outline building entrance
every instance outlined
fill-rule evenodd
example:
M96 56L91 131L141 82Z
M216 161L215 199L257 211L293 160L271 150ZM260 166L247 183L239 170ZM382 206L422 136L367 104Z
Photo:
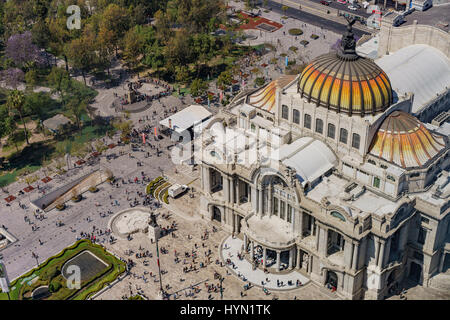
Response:
M338 282L338 278L336 273L332 271L328 271L327 274L326 284L327 286L329 285L335 288L337 288Z
M221 214L220 209L215 206L213 208L213 220L215 220L219 222L221 222Z
M420 265L414 262L411 262L409 276L409 278L415 282L419 283L421 278L422 268Z

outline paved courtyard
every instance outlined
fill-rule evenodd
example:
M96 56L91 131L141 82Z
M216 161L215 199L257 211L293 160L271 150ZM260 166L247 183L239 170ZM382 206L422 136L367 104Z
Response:
M241 260L237 256L241 251L241 247L243 246L243 242L240 238L235 238L231 237L226 238L223 244L221 253L223 260L230 259L234 264L234 268L228 264L230 270L242 278L245 277L247 281L257 286L264 287L268 289L283 290L291 290L296 288L297 279L304 285L311 281L299 272L293 271L286 274L281 274L277 275L272 273L266 274L263 270L259 269L253 270L251 263L245 259ZM277 284L277 280L281 283L279 287ZM293 284L288 284L290 280Z

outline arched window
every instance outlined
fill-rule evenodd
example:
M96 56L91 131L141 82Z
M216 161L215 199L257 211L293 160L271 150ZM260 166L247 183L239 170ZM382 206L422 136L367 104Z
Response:
M331 214L332 216L341 220L345 222L346 220L344 216L340 213L337 211L332 211Z
M297 124L300 124L300 113L297 109L293 109L293 122Z
M352 140L352 147L356 149L359 149L360 145L360 135L355 133L353 133Z
M348 131L346 129L342 128L340 130L340 136L339 141L342 143L347 144L348 135Z
M304 127L310 129L311 129L311 116L309 114L305 114L304 117Z
M289 109L288 106L284 105L282 105L282 118L288 120Z
M334 139L335 137L335 125L331 123L328 124L327 136L330 138Z
M317 118L316 121L315 131L322 134L323 132L323 122L322 120Z

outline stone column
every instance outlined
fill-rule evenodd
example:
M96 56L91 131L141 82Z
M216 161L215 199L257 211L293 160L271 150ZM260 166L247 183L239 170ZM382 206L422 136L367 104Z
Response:
M266 247L263 247L263 267L266 267L267 263L267 254L266 250L267 251Z
M254 241L251 241L250 254L251 261L253 262L254 254Z
M386 243L385 248L384 257L381 262L382 266L383 266L389 262L390 249L391 245L391 238L389 238Z
M354 246L351 240L351 239L346 238L345 240L344 251L344 260L345 266L348 270L349 269L351 268L353 255Z
M258 198L259 196L258 200L259 202L258 211L261 216L262 216L264 212L264 209L263 204L264 206L263 197L263 191L262 186L261 186L258 192Z
M445 262L446 253L443 249L442 251L439 267L439 273L442 273L443 271L444 262Z
M281 198L278 198L278 216L281 217L281 202L282 202Z
M235 233L238 233L239 227L239 215L237 214L235 214Z
M247 246L248 238L246 234L244 234L244 252L247 252Z
M280 271L280 254L281 254L280 250L276 250L276 267L277 271Z
M223 176L223 187L224 201L228 203L229 203L229 181L227 176Z
M205 180L204 171L204 167L202 164L200 167L201 186L202 190L205 190Z
M205 187L205 191L209 193L211 191L210 186L210 172L209 168L206 167L205 170L204 177L205 181L204 185Z
M257 194L258 192L256 188L249 185L248 187L249 189L249 197L248 201L251 203L252 209L253 212L257 213L257 208L258 204L257 199Z
M302 211L301 210L298 212L299 216L299 227L298 225L299 231L300 239L303 239L303 231L304 219L304 215Z
M294 249L293 251L294 248L290 248L292 249L289 249L289 269L292 269L293 267Z
M380 249L379 258L377 262L377 265L381 268L383 267L384 253L385 245L385 241L383 240L381 240L381 245Z
M380 242L378 237L374 236L375 248L375 260L374 264L376 265L378 264L379 252L380 246Z
M269 185L267 189L267 193L268 209L268 213L270 217L273 213L272 204L272 185Z
M358 267L359 249L359 245L358 243L354 243L353 257L352 262L352 267L351 265L352 270L356 271Z
M235 202L235 179L233 178L231 178L230 185L230 189L231 203L234 204Z
M288 204L287 208L288 212L288 216L289 214L291 217L292 232L294 233L295 231L297 217L296 219L296 211L294 207ZM290 212L289 210L290 207Z
M297 249L296 252L296 268L299 269L301 268L300 261L300 256L301 252L300 249Z
M236 193L236 202L239 206L240 202L240 181L238 177L236 180L236 187L235 185Z
M320 231L321 228L318 225L314 226L317 228L316 235L316 251L320 250L319 249L319 245Z

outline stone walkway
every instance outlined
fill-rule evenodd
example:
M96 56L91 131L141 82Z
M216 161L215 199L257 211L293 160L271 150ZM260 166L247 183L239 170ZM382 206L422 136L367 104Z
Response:
M224 241L221 252L223 260L230 259L234 264L238 268L234 269L230 266L229 267L234 273L243 275L248 281L255 285L260 286L262 285L262 280L264 283L264 287L268 289L283 290L288 290L296 288L296 281L300 280L303 285L308 283L310 280L298 272L294 271L287 274L273 274L271 273L267 274L261 269L252 270L252 265L245 259L241 260L237 257L237 253L240 252L243 244L242 240L238 238L233 239L231 236ZM277 287L277 280L282 281L284 285L281 287ZM292 281L293 285L288 285L288 281ZM270 282L265 282L267 277Z

